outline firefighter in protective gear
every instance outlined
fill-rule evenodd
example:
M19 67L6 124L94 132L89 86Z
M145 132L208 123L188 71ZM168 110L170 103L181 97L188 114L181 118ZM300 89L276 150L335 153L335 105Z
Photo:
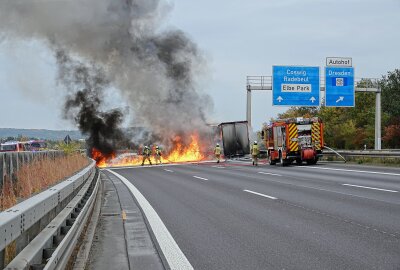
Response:
M251 149L251 153L253 161L253 166L258 166L258 160L259 150L258 146L257 141L254 141L254 142Z
M161 157L162 153L161 155L161 150L158 145L157 147L156 145L155 152L155 159L156 165L158 164L162 164Z
M217 160L217 163L221 162L220 161L221 153L221 149L219 144L217 143L215 148L214 149L214 153Z
M142 163L141 165L143 166L146 160L147 158L150 164L151 165L152 165L150 157L151 155L151 149L147 146L145 146L143 150L143 158Z

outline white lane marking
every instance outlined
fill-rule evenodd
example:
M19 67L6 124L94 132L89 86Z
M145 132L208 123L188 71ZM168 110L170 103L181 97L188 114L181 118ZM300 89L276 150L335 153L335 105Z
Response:
M277 180L267 179L267 181L275 182L277 183L294 186L299 187L312 189L322 191L344 195L365 199L382 202L384 203L400 205L400 204L396 203L394 203L377 199L375 199L358 195L351 194L349 193L345 193L337 191L328 190L326 189L308 186L300 185L279 181Z
M245 190L242 191L250 193L257 195L271 199L275 200L278 198L274 197L260 193L245 189Z
M197 176L193 176L193 177L198 179L205 180L207 181L208 179L201 177Z
M369 189L382 191L391 192L397 193L399 191L385 189L370 187L357 185L347 184L341 184L344 186L358 187L361 188Z
M344 169L331 168L319 167L301 166L298 168L310 168L314 169L329 170L338 171L355 172L371 174L378 174L387 175L396 176L400 176L400 174L396 173L387 173L383 172L365 171L358 170Z
M211 166L214 168L225 169L226 167L215 165L216 166Z
M257 172L260 174L270 175L275 176L281 176L283 175L271 173L265 172Z
M160 247L171 269L178 270L182 269L189 270L194 269L184 254L181 250L168 230L163 222L154 209L147 200L135 186L124 177L113 171L108 169L108 171L113 174L117 177L125 184L136 199L143 211L148 221Z
M164 169L164 171L171 172L175 172L173 171L168 169Z

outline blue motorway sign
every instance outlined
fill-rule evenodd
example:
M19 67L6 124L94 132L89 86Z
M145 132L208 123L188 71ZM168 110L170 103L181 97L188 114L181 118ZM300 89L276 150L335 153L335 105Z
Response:
M355 107L355 98L354 75L354 67L325 67L325 92L326 96L325 101L326 106L335 107Z
M286 66L273 66L273 80L272 84L273 96L273 105L284 106L319 106L320 98L319 67Z

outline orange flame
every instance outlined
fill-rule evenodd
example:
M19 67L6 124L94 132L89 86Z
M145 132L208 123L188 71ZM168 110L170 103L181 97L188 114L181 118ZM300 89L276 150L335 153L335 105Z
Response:
M182 138L178 136L175 137L173 141L173 146L172 150L168 153L162 153L160 160L163 164L169 163L191 162L200 161L206 159L207 157L205 154L201 153L200 148L199 138L197 134L190 135L190 143L186 145L182 142ZM111 167L134 166L141 165L143 161L143 156L141 155L129 153L122 154L118 156L114 154L109 158L103 156L100 152L93 148L92 156L97 162L97 167ZM155 149L152 149L152 154L150 158L152 164L156 164ZM150 164L147 158L144 164Z
M96 161L96 165L99 167L106 167L107 165L107 161L111 160L111 159L115 158L115 153L111 153L109 156L105 155L95 148L93 148L92 151L92 158Z
M199 140L198 135L191 135L191 143L186 147L182 145L181 139L178 135L174 140L174 144L175 146L174 148L169 154L166 158L166 161L171 162L184 162L199 161L205 158L205 157L200 151Z

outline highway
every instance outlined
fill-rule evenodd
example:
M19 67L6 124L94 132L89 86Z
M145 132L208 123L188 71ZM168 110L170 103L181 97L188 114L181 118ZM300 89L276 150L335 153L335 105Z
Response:
M400 269L400 168L373 167L332 163L319 164L312 166L294 166L284 167L264 165L254 167L247 162L236 162L214 163L112 169L112 171L125 178L137 188L150 204L163 222L178 246L194 269ZM107 175L111 172L104 170Z

